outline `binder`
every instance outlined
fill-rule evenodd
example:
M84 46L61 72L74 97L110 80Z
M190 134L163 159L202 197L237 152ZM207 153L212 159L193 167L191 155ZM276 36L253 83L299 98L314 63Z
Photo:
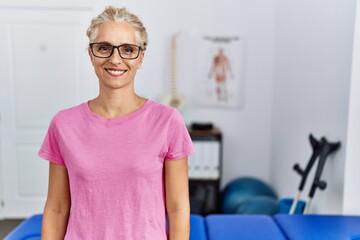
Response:
M194 141L194 145L196 149L196 153L189 157L189 179L220 179L220 141Z

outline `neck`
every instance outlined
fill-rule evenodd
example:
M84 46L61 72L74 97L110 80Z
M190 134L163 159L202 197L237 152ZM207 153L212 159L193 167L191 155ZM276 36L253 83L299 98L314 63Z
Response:
M94 99L89 102L89 106L92 111L96 114L103 117L108 118L112 118L124 116L129 114L135 111L143 105L147 100L137 95L133 92L129 93L118 91L106 92L100 90L99 95Z

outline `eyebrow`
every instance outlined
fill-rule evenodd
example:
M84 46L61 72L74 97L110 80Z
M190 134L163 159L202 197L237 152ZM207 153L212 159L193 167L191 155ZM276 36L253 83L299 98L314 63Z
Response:
M92 43L104 44L108 44L112 46L116 46L127 45L135 45L138 46L136 44L130 43L123 43L119 45L113 45L112 43L105 41L101 41L99 42L94 42Z
M104 41L100 41L102 42L93 42L96 43L100 43L112 45L110 42Z

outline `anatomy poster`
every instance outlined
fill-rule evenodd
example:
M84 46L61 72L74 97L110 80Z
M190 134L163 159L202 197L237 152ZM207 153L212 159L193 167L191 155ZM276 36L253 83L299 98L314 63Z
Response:
M195 102L197 106L221 107L238 108L243 106L243 96L244 92L243 85L243 40L240 36L226 37L209 36L201 38L199 42L198 40L196 63L195 80L196 87Z

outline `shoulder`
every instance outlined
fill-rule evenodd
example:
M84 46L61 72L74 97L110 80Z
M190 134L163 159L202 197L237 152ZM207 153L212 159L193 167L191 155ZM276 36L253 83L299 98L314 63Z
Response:
M163 122L167 122L170 127L178 125L183 125L185 124L182 116L180 112L175 108L170 106L164 105L160 103L154 102L154 104L152 113L156 112L156 118L157 118Z
M52 120L52 121L54 124L58 124L64 122L69 122L73 121L77 119L82 115L84 104L87 104L85 103L84 103L79 104L79 105L64 109L58 111L54 116Z
M171 118L175 113L175 116L178 112L176 109L170 106L165 105L157 102L153 100L148 100L152 106L152 107L151 111L157 115L166 118Z
M184 124L183 118L181 114L176 108L159 103L152 100L149 100L149 105L151 105L151 107L149 107L145 117L147 121L150 125L154 124L156 125L161 124L164 128L179 124Z

